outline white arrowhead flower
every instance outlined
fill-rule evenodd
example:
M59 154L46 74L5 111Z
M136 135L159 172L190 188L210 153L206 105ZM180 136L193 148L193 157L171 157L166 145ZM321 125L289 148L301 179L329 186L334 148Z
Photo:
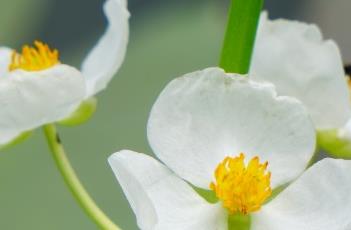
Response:
M35 43L35 47L24 46L20 54L8 48L0 48L0 145L7 143L24 131L30 130L45 124L60 120L71 114L79 105L84 100L94 95L106 87L106 86L121 65L125 55L128 40L129 28L128 24L129 14L126 0L109 0L105 3L104 8L109 24L105 32L96 45L84 60L81 71L67 65L60 63L58 51L50 49L47 45L37 41Z
M294 98L277 96L273 86L268 83L258 83L236 74L227 74L217 67L188 74L173 81L164 89L153 107L148 124L148 139L153 150L162 163L146 155L126 150L114 154L109 158L109 162L136 216L139 228L145 230L215 230L228 229L228 216L233 213L241 213L251 216L251 230L294 230L298 229L311 230L347 230L350 225L351 200L349 195L351 191L351 163L346 161L326 160L316 164L300 177L314 152L315 142L315 131L305 107ZM204 189L213 190L218 199L218 203L210 203L196 193L192 186ZM271 201L266 202L273 189L291 182L290 186ZM260 159L270 164L260 163Z
M350 98L341 57L340 52L335 42L331 40L324 40L320 31L316 25L281 19L270 21L265 11L261 16L252 62L250 73L252 79L257 80L269 81L274 84L279 95L285 95L294 97L300 100L307 108L317 129L319 130L334 129L343 127L351 116L351 111Z

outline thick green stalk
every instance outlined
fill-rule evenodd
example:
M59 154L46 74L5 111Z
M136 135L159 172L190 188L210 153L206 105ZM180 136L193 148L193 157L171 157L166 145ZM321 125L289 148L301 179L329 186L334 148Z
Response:
M49 124L44 127L45 135L54 159L59 170L67 185L75 198L78 202L82 208L92 220L96 223L98 227L104 230L120 230L120 228L115 225L100 209L95 203L83 186L77 176L68 159L66 155L63 147L57 134L55 125Z
M263 0L231 0L231 3L229 11L228 22L225 36L219 66L227 72L245 74L249 71L252 53L254 45L259 18L263 4Z
M249 215L237 214L233 214L228 216L228 230L250 230L251 221L251 217Z

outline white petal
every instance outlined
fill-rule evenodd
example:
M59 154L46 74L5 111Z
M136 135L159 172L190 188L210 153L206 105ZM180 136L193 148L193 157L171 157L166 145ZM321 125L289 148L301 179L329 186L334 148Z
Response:
M137 218L138 226L143 230L163 230L167 229L176 230L192 230L196 229L207 230L227 230L227 217L224 210L220 204L209 204L202 198L185 182L176 176L168 169L163 165L147 155L125 150L110 156L109 162Z
M9 130L1 129L0 132L0 146L4 146L8 144L19 136L20 136L22 132L20 131L13 130ZM23 131L25 131L24 129Z
M49 69L36 72L30 72L19 70L9 72L7 76L0 78L0 144L6 143L22 132L38 127L44 124L60 120L68 116L79 104L84 97L85 91L85 85L83 77L78 70L66 65L58 65Z
M12 50L8 48L4 47L0 47L0 77L4 77L7 74L9 65L10 65L11 60Z
M295 230L299 229L304 230L351 230L351 161L329 159L325 159L317 163L308 170L298 179L272 201L263 207L264 208L252 217L252 230Z
M351 115L348 90L344 75L342 60L339 50L335 42L331 40L323 40L321 33L317 26L312 24L306 24L301 22L284 20L283 19L271 21L267 19L267 14L261 15L261 19L252 60L251 72L253 79L258 80L270 81L276 86L278 94L283 95L292 96L302 101L308 109L317 128L324 129L342 127Z
M259 156L262 161L268 161L270 165L269 169L272 173L272 182L273 186L285 183L293 179L302 172L313 153L315 142L315 133L307 113L302 104L292 98L284 97L277 97L272 84L259 84L239 75L224 73L220 68L211 68L188 74L172 81L163 91L157 100L151 112L148 125L148 136L150 144L157 156L179 175L197 186L207 189L212 180L214 171L219 162L229 155L239 155L242 151L249 158Z
M338 130L338 136L342 139L351 140L351 119L349 119L345 126L342 128Z
M127 5L125 0L108 0L103 7L109 23L107 29L96 45L88 55L82 65L82 72L87 81L87 97L89 97L104 89L120 67L124 59L129 35L129 13L127 9Z

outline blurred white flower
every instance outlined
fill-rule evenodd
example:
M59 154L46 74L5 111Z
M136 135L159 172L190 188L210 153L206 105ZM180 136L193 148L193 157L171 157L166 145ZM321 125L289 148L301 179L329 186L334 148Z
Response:
M88 55L82 65L82 73L87 82L87 91L86 98L94 95L105 88L120 67L124 59L126 51L129 35L129 17L130 15L127 8L127 0L109 0L105 3L104 10L109 22L108 27L105 32L96 45Z
M173 81L164 89L153 107L148 124L148 139L154 152L164 164L146 155L126 150L114 154L109 158L109 162L136 216L139 228L145 230L163 229L176 230L224 230L228 229L228 215L237 212L251 216L251 230L294 230L298 229L311 230L347 230L350 223L351 200L349 195L351 191L351 162L326 159L314 165L301 176L314 151L315 143L315 131L305 107L294 98L277 96L273 86L267 83L258 83L236 74L227 74L217 67L188 74ZM209 203L196 192L192 186L204 189L212 189L218 198L218 203ZM265 202L273 189L291 182L291 185L271 201ZM259 158L270 163L267 169L267 163L260 163Z
M349 92L340 52L335 42L331 40L323 40L322 34L316 25L282 19L270 21L265 11L261 16L255 47L252 59L252 64L250 72L252 79L260 81L269 81L275 85L279 95L285 95L294 97L300 100L308 109L317 130L324 130L342 128L351 116L351 108Z
M80 71L70 66L60 63L58 51L52 50L46 45L36 40L34 48L28 46L24 46L20 54L8 48L0 48L0 145L10 142L11 140L25 131L33 129L45 124L60 120L70 115L80 104L84 100L94 95L106 87L108 83L120 67L124 58L128 41L129 31L129 13L127 9L127 2L124 0L107 0L104 6L104 10L108 20L108 27L103 35L95 46L85 59L82 65L82 70Z

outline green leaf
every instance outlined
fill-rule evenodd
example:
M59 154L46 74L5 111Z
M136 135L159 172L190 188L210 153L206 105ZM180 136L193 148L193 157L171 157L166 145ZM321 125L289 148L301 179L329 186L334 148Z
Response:
M322 131L318 131L317 134L317 141L318 147L319 147L324 150L333 157L347 159L351 159L351 141L345 138L341 138L338 134L338 130L334 129L332 130Z
M63 125L70 126L74 126L82 124L86 122L92 117L96 110L97 106L97 99L94 97L87 99L81 103L79 107L68 117L58 122L58 124Z

